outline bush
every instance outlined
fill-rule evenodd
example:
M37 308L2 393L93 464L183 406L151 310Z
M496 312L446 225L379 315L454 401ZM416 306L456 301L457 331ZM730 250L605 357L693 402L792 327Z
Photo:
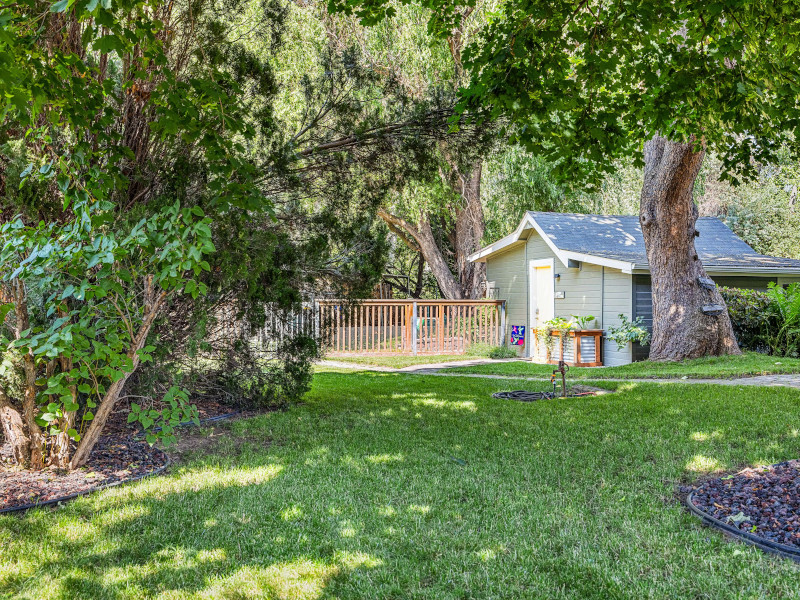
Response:
M765 341L774 355L797 357L800 352L800 283L793 283L786 288L771 283L766 294L770 301L770 310L777 322L777 328L767 328Z
M518 355L515 349L505 346L496 346L486 343L479 342L471 344L465 351L465 356L487 358L497 359L510 358L516 358Z
M769 354L778 353L768 343L771 333L779 331L779 320L775 312L772 308L772 301L766 292L744 289L720 287L719 290L725 300L738 344L742 349L756 351Z
M489 351L489 358L496 359L517 358L518 354L516 350L507 346L498 346Z
M619 314L620 326L608 326L606 338L613 340L616 343L619 350L623 349L629 342L637 342L643 346L648 346L651 339L651 334L645 327L641 316L631 321L623 314Z

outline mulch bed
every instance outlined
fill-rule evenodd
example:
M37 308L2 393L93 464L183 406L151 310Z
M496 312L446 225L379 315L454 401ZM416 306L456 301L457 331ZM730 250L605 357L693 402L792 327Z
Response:
M137 423L127 423L127 418L130 411L130 399L122 399L116 407L104 429L104 435L126 437L138 433L142 429ZM236 412L236 408L209 398L193 398L189 402L196 405L199 413L200 422ZM152 407L158 410L162 408L159 402L155 402Z
M11 470L13 462L10 445L0 445L0 512L29 504L38 504L80 494L84 494L101 488L141 478L161 469L169 462L166 453L156 448L152 448L140 438L135 437L141 432L138 423L127 424L127 419L130 409L130 400L121 400L104 429L104 436L94 449L86 467L69 474L51 469L38 472ZM197 406L201 422L212 420L234 413L244 416L253 412L239 413L235 407L207 398L193 398L191 402Z
M746 469L737 474L711 480L699 486L690 497L691 503L703 513L737 530L775 544L786 545L800 552L800 460L794 460L767 467Z
M100 488L143 477L160 470L168 463L168 458L161 450L151 447L145 442L131 438L122 439L106 436L97 443L85 467L72 472L66 472L50 469L39 471L0 471L0 512L28 505L40 504L78 494L83 494ZM10 446L7 444L0 449L0 455L10 455Z
M508 399L523 402L533 402L541 400L550 400L562 398L561 392L541 391L513 390L515 391L504 391L493 393L492 397L498 399ZM602 395L610 392L608 390L590 386L576 385L568 389L566 398L571 398Z

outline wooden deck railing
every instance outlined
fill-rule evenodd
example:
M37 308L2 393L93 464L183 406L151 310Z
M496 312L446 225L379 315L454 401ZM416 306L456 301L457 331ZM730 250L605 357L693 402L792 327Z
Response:
M505 328L505 303L501 300L364 300L356 302L340 300L320 300L318 304L320 328L323 342L329 354L437 354L463 354L471 345L476 344L502 345Z

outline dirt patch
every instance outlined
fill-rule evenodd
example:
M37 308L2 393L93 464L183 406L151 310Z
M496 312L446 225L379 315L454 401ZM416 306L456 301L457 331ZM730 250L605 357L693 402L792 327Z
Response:
M238 456L242 454L246 445L251 444L257 444L263 447L273 445L273 440L267 436L251 435L231 435L230 420L221 423L199 428L188 428L182 431L176 444L164 449L175 463L183 462L190 456L196 454L206 454L223 452L229 456ZM257 412L237 414L237 419L262 414Z

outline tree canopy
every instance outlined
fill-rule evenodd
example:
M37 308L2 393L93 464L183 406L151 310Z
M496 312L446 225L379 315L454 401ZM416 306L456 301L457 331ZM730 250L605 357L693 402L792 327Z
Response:
M800 9L796 2L766 4L759 2L723 1L710 3L619 0L604 2L541 2L534 0L514 0L501 4L493 18L462 56L472 78L463 91L461 108L481 106L492 117L507 117L515 123L514 137L555 165L557 174L574 176L581 182L596 183L602 174L612 170L616 158L639 154L643 143L658 133L672 140L701 143L721 158L724 177L752 176L755 162L773 162L782 142L793 146L798 137L800 70L796 56L800 43L798 28ZM354 11L367 24L393 14L393 4L379 0L331 2L337 10ZM422 3L432 9L429 27L444 36L452 26L457 3L431 0Z

